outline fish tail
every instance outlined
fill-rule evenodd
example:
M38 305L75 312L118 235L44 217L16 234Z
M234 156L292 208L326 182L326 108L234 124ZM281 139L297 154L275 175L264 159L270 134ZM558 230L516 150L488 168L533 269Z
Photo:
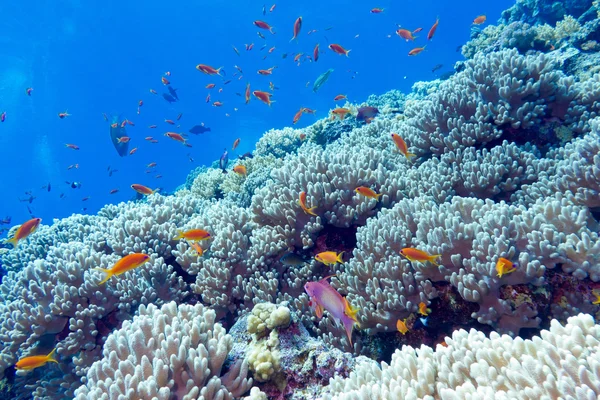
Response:
M110 270L105 269L101 268L95 268L95 270L99 270L105 273L106 275L106 277L101 281L97 284L99 285L103 284L111 278L113 274Z
M380 193L379 194L375 194L375 196L376 200L380 200L378 199L384 194Z
M341 321L343 325L347 335L350 344L352 347L352 332L355 321L349 316L345 314L344 313L341 317Z
M222 77L224 76L221 74L221 69L224 67L220 67L216 70L218 75Z
M307 212L309 215L318 216L314 211L317 207L316 206L314 207L309 208L308 207Z
M12 238L7 240L6 239L6 243L8 243L12 244L13 248L16 248L18 244L19 240L15 237Z
M184 233L182 231L178 230L178 235L174 238L172 239L175 240L179 240L183 238L184 238Z
M441 254L437 254L429 257L429 261L436 266L440 267L439 266L439 265L436 261L438 257L441 257Z
M349 57L349 52L352 50L347 50L345 54L346 57Z
M336 261L337 261L342 264L343 264L343 256L344 252L343 251L339 253L336 257Z
M58 362L54 357L55 351L56 353L57 348L55 347L46 357L48 362L53 362L58 363Z

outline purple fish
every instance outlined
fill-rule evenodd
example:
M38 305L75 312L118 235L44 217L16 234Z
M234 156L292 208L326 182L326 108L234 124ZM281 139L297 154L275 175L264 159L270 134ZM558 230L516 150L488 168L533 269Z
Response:
M228 153L226 149L225 148L224 152L220 158L219 163L220 168L221 168L223 173L227 173L227 170L226 170L228 162Z
M369 123L378 115L379 111L376 107L366 106L358 108L357 120L362 121L366 121L364 122Z
M327 281L328 277L326 277L317 282L307 282L304 287L306 292L309 296L318 318L322 317L324 308L333 316L336 321L341 322L347 334L351 346L352 344L352 339L351 335L354 324L357 323L356 314L359 310L352 308L345 298L340 295Z

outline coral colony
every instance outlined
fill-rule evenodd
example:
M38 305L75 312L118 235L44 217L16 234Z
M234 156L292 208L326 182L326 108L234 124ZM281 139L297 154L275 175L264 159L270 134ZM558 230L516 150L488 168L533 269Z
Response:
M555 2L526 0L506 11L497 25L474 31L472 40L462 48L466 58L446 80L417 83L408 96L394 91L359 104L346 103L343 118L335 114L307 128L272 130L263 135L251 156L195 171L175 194L152 193L140 201L105 206L96 216L76 215L20 233L19 245L2 253L2 266L7 272L0 286L0 366L6 395L44 399L511 399L594 399L600 396L600 328L592 318L600 309L600 195L600 78L597 53L600 26L595 5L555 7ZM223 174L220 168L239 166L246 172Z

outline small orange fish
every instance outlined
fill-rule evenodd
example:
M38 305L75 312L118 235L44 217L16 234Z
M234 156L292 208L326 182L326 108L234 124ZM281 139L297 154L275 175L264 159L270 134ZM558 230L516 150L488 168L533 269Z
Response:
M234 151L238 146L241 140L242 139L238 138L234 141L232 148L232 151Z
M346 115L350 113L352 111L346 108L336 108L330 112L332 112L332 118L330 119L334 119L336 115L338 117L339 117L340 120L344 120Z
M301 57L304 53L298 53L294 58L294 62L297 62Z
M413 32L410 31L406 29L401 29L403 28L396 30L396 34L407 41L413 41L417 38L414 36L413 37Z
M378 200L383 195L381 194L377 194L376 192L369 188L364 186L360 186L355 189L355 192L366 197Z
M414 34L422 31L424 29L421 27L419 27L415 29L412 33Z
M406 318L403 320L398 319L396 326L398 331L404 335L409 331L409 329L406 324L407 319Z
M376 14L378 14L384 12L384 9L382 8L374 8L369 12Z
M303 109L302 108L294 115L293 120L293 124L296 124L299 120L301 117L303 113Z
M157 94L157 91L153 89L149 89L150 93L155 94Z
M117 138L117 142L120 143L128 143L130 141L130 137L126 136L122 136L122 137Z
M80 149L78 145L67 143L69 144L65 144L66 147L74 150L78 150Z
M172 125L175 125L175 122L174 121L169 119L165 119L164 122Z
M238 165L233 168L233 170L234 172L240 175L245 176L247 175L247 170L245 166L243 165Z
M273 70L276 67L270 67L272 68L264 69L259 69L257 72L258 74L263 75L271 75Z
M161 76L161 80L163 84L164 85L169 85L170 83L169 79L168 81L164 76L162 78Z
M509 260L505 258L501 257L500 257L497 262L496 266L497 276L500 278L504 275L514 272L516 269L514 263Z
M203 255L204 251L201 246L198 242L188 242L188 243L197 253L200 258Z
M56 351L55 347L50 353L46 355L30 356L19 359L15 365L15 368L19 370L29 370L40 367L44 365L49 362L59 363L53 357Z
M150 143L158 143L158 140L154 139L150 140Z
M211 236L209 232L203 229L194 229L183 232L184 231L179 231L177 236L172 240L177 240L184 239L192 241L200 241L207 240L211 238Z
M398 149L406 158L410 160L410 158L416 156L415 154L411 153L408 152L408 148L406 142L397 134L392 132L391 136L395 144Z
M478 25L485 23L486 19L487 19L486 15L479 15L474 19L473 24Z
M99 285L103 284L107 281L113 276L117 276L122 274L128 271L136 268L144 264L148 261L150 257L148 254L138 253L134 253L123 257L113 265L111 269L95 268L95 270L99 270L105 273L106 277L101 281L97 284Z
M275 34L274 30L273 32L273 27L272 27L267 23L263 21L257 20L253 22L254 25L261 29L268 30L271 34Z
M436 20L434 24L430 29L427 36L427 39L430 40L432 39L436 31L439 24L439 18L436 18Z
M302 110L303 113L311 114L315 114L316 110L314 110L309 108L303 107Z
M340 95L335 96L334 101L347 100L347 97L344 95L340 94Z
M116 193L120 190L118 189L114 189L110 190L109 194L111 194L111 195Z
M333 251L327 251L319 253L315 256L315 260L316 260L328 266L332 266L338 263L343 264L343 253L345 252L340 252L339 254Z
M431 313L431 309L429 308L427 308L427 306L424 302L420 302L418 306L419 310L419 314L424 315L422 316L427 316Z
M144 138L146 139L145 140L149 141L153 140L153 137L149 136Z
M58 115L60 119L65 119L63 118L68 117L72 115L70 114L66 111L64 112L58 113Z
M267 92L257 90L252 92L252 93L255 97L269 106L272 106L270 105L276 101L271 101L271 98L272 94Z
M302 17L298 17L295 22L293 28L293 36L290 40L290 42L294 40L296 40L297 41L299 33L300 33L302 25Z
M223 106L223 103L219 101L214 101L212 105L215 107L219 107Z
M116 123L111 124L111 128L113 128L113 129L118 127L118 123L114 122Z
M222 67L220 67L216 69L208 65L200 64L199 63L196 67L197 70L205 74L210 75L217 75L221 76L220 69L221 71Z
M140 184L132 184L131 187L134 190L139 193L147 196L155 193L158 190L153 190L147 187Z
M307 195L308 194L304 191L300 193L298 202L301 208L306 214L314 216L319 216L313 211L317 208L316 206L309 208L308 207L306 203Z
M319 43L317 43L314 48L313 51L313 59L316 63L318 61L319 55Z
M247 83L245 93L245 103L248 104L250 100L250 83Z
M418 47L413 49L409 51L408 55L411 56L413 56L418 54L425 50L426 45L422 47Z
M211 89L215 87L216 85L213 83L209 83L211 84L208 84L204 87L207 89Z
M126 120L123 120L120 126L122 128L124 128L126 126L127 122Z
M179 134L174 132L168 132L163 135L174 140L185 144L186 140L184 137Z
M341 55L345 55L346 57L350 56L348 55L351 50L346 50L345 48L338 44L330 44L328 47L334 52Z
M436 263L436 259L441 256L441 254L431 255L424 251L418 249L412 248L403 248L399 253L410 261L415 261L424 262L429 261L436 266L440 265Z
M152 168L157 166L157 163L155 162L150 162L152 163L147 164L147 168Z
M274 46L272 47L268 50L268 52L269 54L273 52L275 50L275 46Z
M25 222L18 228L16 232L12 238L7 240L6 242L11 243L15 249L16 248L20 240L27 238L31 234L35 232L41 222L41 218L34 218Z

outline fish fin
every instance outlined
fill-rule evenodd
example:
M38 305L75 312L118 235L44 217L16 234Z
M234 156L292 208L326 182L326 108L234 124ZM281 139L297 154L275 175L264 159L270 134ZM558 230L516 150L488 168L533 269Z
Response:
M46 356L47 358L47 362L53 362L58 363L58 362L54 357L55 351L56 353L57 348L56 347Z
M18 244L19 241L18 240L16 237L12 237L14 238L8 239L7 238L6 243L8 243L12 244L13 248L16 248Z
M307 214L315 216L319 216L313 211L317 208L316 206L314 207L309 208L306 210Z
M359 310L358 308L355 308L351 306L346 297L343 298L344 304L344 313L349 317L355 322L358 323L357 320L356 316Z
M316 315L318 318L322 318L323 316L323 307L321 305L317 304L316 303L315 309Z
M343 251L339 253L336 257L336 261L342 264L344 263L343 258L344 251L343 253Z
M440 267L439 266L439 265L436 261L437 258L442 256L440 255L442 254L437 254L429 257L429 261L436 266Z
M333 274L328 276L327 276L321 279L320 282L325 284L329 285L329 281L328 283L327 279L337 275L338 274Z
M184 238L184 233L182 231L178 230L178 235L174 238L172 239L175 240L179 240L183 238Z
M345 54L346 57L350 57L348 55L351 50L347 50Z
M375 194L376 199L379 200L379 198L384 194L380 193L379 194Z
M346 332L351 346L353 345L352 342L352 332L355 321L349 316L345 314L343 314L340 319L343 325Z
M106 277L100 282L97 284L99 285L103 284L111 278L113 274L111 271L101 268L95 268L95 270L99 270L105 273L106 275Z

